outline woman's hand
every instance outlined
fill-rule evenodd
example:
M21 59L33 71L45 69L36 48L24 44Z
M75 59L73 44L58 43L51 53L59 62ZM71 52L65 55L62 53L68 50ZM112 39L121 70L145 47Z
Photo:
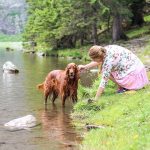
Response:
M78 65L78 68L80 72L84 72L86 69L85 65Z
M98 100L104 91L104 88L100 87L98 89L94 100Z

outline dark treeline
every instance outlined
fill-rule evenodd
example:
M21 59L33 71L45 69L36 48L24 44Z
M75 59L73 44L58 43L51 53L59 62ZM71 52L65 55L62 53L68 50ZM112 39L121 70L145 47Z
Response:
M50 47L54 49L63 48L68 48L75 47L78 45L83 45L91 43L96 44L102 43L101 42L100 34L109 34L112 39L112 41L116 41L122 39L128 39L124 32L124 27L142 26L144 22L143 15L143 9L146 4L146 0L33 0L26 0L28 5L28 20L24 32L23 36L25 41L31 41L35 42L37 46L47 48L45 47Z

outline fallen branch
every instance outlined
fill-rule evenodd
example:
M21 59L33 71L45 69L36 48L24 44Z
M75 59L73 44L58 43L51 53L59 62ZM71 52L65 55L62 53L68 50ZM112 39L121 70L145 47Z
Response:
M99 128L102 129L106 128L103 126L98 125L100 126L97 125L92 125L86 124L85 126L87 130L95 129Z

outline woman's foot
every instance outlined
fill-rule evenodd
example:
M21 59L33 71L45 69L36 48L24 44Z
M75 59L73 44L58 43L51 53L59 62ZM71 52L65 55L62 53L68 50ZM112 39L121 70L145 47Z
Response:
M125 88L123 88L122 87L118 89L117 92L118 93L123 93L129 90Z

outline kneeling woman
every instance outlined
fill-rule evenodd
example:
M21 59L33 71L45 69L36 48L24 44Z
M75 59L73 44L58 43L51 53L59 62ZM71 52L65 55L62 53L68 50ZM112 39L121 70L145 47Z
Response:
M98 66L99 64L103 65L101 66L102 78L99 87L96 94L95 99L99 98L103 92L106 85L109 79L111 80L118 85L118 92L120 92L124 90L137 90L142 88L147 84L149 83L145 68L143 64L137 56L127 49L123 47L116 45L109 45L104 47L96 45L91 47L89 51L89 55L92 60L93 61L88 64L84 65L79 65L79 67L80 71L91 68L92 67Z

